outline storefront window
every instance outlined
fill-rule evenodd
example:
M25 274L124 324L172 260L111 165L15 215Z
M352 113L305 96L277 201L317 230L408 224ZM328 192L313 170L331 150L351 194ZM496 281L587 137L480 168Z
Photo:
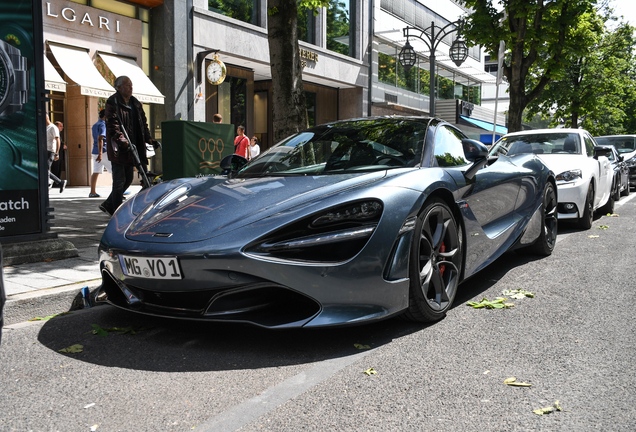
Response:
M260 25L258 16L259 6L259 0L208 0L208 8L209 10L238 20L256 25Z
M236 126L243 125L248 133L252 133L249 125L246 124L247 118L247 110L246 106L247 96L247 79L234 77L227 77L224 82L218 85L218 111L223 117L225 123L227 118L229 123Z
M309 127L312 127L316 125L316 93L312 92L305 92L306 104L307 109L308 123Z
M299 7L298 10L297 27L298 25L298 39L315 45L315 18L313 10Z
M327 49L353 57L356 55L354 48L353 25L355 18L354 3L349 0L330 0L330 4L327 10Z

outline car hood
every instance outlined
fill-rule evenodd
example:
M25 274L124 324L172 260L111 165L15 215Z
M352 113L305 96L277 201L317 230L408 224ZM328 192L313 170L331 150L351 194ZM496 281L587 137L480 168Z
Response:
M539 154L538 157L547 167L557 175L570 170L578 169L585 170L585 158L588 156L577 155L555 154Z
M172 243L195 242L212 238L257 221L277 213L323 196L375 182L386 176L386 170L370 173L314 176L272 177L229 179L214 177L205 180L197 179L183 183L172 189L150 204L139 214L126 231L126 237L131 240L146 242Z

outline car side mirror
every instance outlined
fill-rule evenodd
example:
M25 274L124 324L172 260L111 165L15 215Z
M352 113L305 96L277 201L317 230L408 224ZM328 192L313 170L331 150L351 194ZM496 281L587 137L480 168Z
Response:
M598 147L594 147L594 153L593 157L596 159L601 156L608 157L611 155L611 150L610 148L602 147L596 146Z
M484 144L478 141L470 139L463 139L462 144L465 156L470 162L474 162L480 159L487 158L489 150Z
M624 162L624 156L620 155L618 157L618 161L620 162Z
M467 160L473 164L463 175L469 180L473 178L480 169L488 163L488 149L485 145L478 141L470 139L462 139L462 145L464 150L464 154Z
M247 159L241 156L236 154L232 154L227 156L222 159L220 163L220 167L222 170L221 174L226 175L230 178L232 177L249 162Z

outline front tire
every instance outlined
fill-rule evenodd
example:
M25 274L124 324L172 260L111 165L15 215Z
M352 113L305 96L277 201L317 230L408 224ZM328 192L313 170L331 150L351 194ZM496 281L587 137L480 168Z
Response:
M592 225L593 221L593 216L594 190L592 185L590 183L588 190L586 200L584 207L584 211L582 217L579 219L578 224L579 228L586 230L590 229Z
M557 230L558 226L557 207L557 199L555 190L553 184L549 182L546 185L543 196L543 207L542 228L541 233L537 241L528 248L528 251L537 255L550 256L556 244Z
M409 267L410 285L409 306L404 315L406 319L421 322L427 322L436 321L443 318L452 305L458 286L463 264L462 237L461 228L456 221L451 210L441 199L433 198L419 215L415 228L411 247Z
M607 202L604 206L599 209L599 213L604 215L608 214L612 214L614 212L615 202L615 198L614 194L611 194Z

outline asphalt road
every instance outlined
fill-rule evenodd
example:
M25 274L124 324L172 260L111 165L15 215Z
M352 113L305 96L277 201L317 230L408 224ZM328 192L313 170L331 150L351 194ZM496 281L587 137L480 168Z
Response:
M557 246L551 258L538 259L510 252L460 287L456 305L444 320L431 325L419 325L392 319L375 324L341 329L270 331L243 325L202 324L143 317L105 306L48 320L17 324L5 328L0 353L0 431L87 431L96 426L97 431L387 431L636 431L636 323L636 301L633 271L636 236L636 193L618 203L615 216L596 219L591 230L582 232L562 223ZM536 293L536 297L513 301L516 307L498 310L472 309L465 302L500 296L503 289L524 289ZM110 333L104 337L92 334L93 325L136 329L135 335ZM558 400L563 410L538 417L532 410L553 405ZM512 376L532 387L510 387L502 382ZM58 351L75 344L84 345L81 353L65 354ZM358 350L353 344L369 345L370 349ZM363 372L371 367L378 373L371 376Z

